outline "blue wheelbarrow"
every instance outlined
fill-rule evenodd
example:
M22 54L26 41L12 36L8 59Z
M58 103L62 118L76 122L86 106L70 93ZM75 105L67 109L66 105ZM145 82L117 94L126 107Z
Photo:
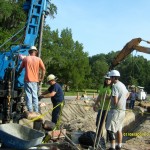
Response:
M3 146L7 148L18 149L29 149L31 147L41 144L43 139L45 135L44 133L19 124L11 123L7 124L1 124L0 127L0 140Z

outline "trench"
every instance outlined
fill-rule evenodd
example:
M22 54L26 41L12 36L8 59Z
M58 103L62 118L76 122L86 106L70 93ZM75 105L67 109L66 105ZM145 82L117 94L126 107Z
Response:
M133 121L123 128L123 132L124 134L123 139L123 143L124 143L128 140L133 138L136 136L128 136L127 132L128 133L136 133L134 132L138 131L139 126L143 123L145 123L143 122L147 119L147 115L145 114L143 115L139 113L140 114L135 114L135 117Z
M124 132L123 141L124 145L123 146L123 150L135 149L138 150L149 150L150 144L150 113L149 111L145 111L143 114L139 114L138 116L138 113L135 117L135 121L131 122L129 125L124 127L124 131L122 132Z
M92 101L87 101L80 100L76 101L68 101L65 106L63 110L62 120L61 121L63 125L63 127L67 130L67 134L66 134L71 140L71 132L80 130L84 132L89 131L95 131L96 129L95 121L96 121L97 112L94 112L92 106L95 103ZM124 122L123 133L133 133L138 131L140 126L146 121L149 116L149 114L145 114L144 112L144 108L142 108L138 106L136 106L136 107L133 111L128 109L127 108L126 116ZM54 143L50 143L49 146L55 146L59 148L61 150L74 150L74 149L68 140L65 140L65 142L63 142L64 138L62 141L57 141ZM135 136L123 136L123 143L125 143L135 138ZM51 104L50 104L40 110L42 111L40 112L44 113L50 109L52 107ZM44 116L43 121L52 119L51 118L51 113L49 112ZM26 119L24 119L20 121L20 124L24 124L30 121ZM28 127L33 128L33 124L31 123L27 124ZM81 149L84 149L80 147L79 149L83 150ZM148 140L147 143L150 143Z

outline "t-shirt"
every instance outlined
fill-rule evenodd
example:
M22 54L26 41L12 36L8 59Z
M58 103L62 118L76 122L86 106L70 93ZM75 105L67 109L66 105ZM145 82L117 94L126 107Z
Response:
M126 102L128 91L123 83L119 81L116 82L118 83L113 84L112 87L112 97L111 104L111 108L114 109L126 110ZM118 102L116 106L114 103L113 96L119 97L118 98Z
M131 92L130 95L130 100L131 100L135 101L138 96L136 92Z
M51 92L56 92L56 94L52 97L51 98L52 102L62 102L64 100L64 96L62 88L58 83L54 83L56 84L51 85L48 90L51 94Z
M21 67L25 68L25 76L24 80L27 82L39 82L39 68L42 68L40 69L45 70L45 67L42 60L41 59L41 58L34 56L28 56L24 58L22 62Z
M104 88L102 85L99 90L99 94L101 98L100 103L100 109L102 109L103 104L104 100L103 102L105 96L106 90L107 92L106 97L104 105L103 110L107 110L109 103L111 94L111 90L110 86Z

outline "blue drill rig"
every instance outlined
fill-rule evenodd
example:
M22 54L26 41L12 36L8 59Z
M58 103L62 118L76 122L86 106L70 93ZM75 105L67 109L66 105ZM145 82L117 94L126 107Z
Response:
M22 43L18 45L12 45L10 46L10 50L6 52L2 51L0 53L0 111L1 115L2 123L9 123L11 119L15 122L15 120L19 120L20 117L24 110L25 105L24 94L24 76L25 72L24 71L18 76L17 77L17 72L20 66L21 62L20 56L26 56L28 55L28 51L30 47L35 45L38 47L39 53L39 58L40 56L42 39L42 35L45 17L49 14L50 1L48 0L26 0L25 4L24 2L23 8L27 13L27 19L25 27L18 32L14 35L8 40L0 46L0 50L1 48L22 30L24 30L24 39Z

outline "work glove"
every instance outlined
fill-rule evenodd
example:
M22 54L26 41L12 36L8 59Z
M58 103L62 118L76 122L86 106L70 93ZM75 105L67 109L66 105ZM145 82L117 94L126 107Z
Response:
M42 95L38 96L38 100L41 101L42 97L43 99L44 97L45 96Z

